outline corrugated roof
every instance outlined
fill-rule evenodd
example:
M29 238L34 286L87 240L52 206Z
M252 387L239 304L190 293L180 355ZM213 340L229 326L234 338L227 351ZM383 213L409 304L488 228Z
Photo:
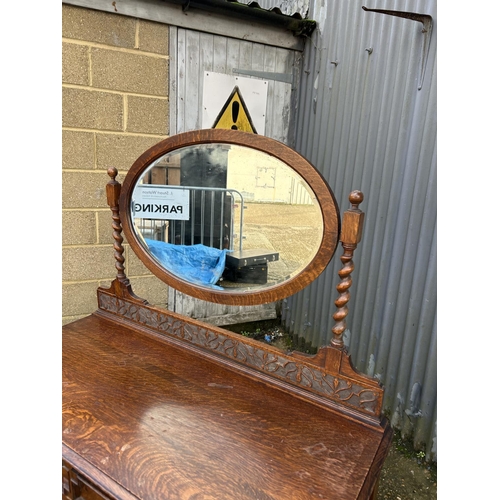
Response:
M257 1L253 0L225 0L228 2L247 4L250 7L256 7L282 15L293 17L299 19L304 19L308 18L309 6L309 0L261 0Z
M240 18L244 17L290 30L297 36L306 35L310 35L316 27L316 22L307 17L309 9L309 0L261 0L257 1L253 0L162 0L168 3L173 3L182 5L183 10L197 9L221 13L227 15L232 15Z

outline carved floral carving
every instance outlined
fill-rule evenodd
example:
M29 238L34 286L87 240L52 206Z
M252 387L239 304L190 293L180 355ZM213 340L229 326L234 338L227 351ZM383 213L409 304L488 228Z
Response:
M176 338L261 372L269 374L276 378L319 395L339 404L353 408L367 415L377 416L381 406L382 391L369 386L363 386L359 383L341 375L334 375L304 361L293 358L287 354L259 347L245 341L243 336L241 340L234 338L230 331L226 334L207 325L178 318L173 314L149 306L136 303L98 290L99 309L115 314L160 333Z

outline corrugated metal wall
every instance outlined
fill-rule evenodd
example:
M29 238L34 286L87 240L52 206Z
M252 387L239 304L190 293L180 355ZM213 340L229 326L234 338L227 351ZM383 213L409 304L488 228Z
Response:
M317 166L334 190L342 211L349 207L348 196L353 189L361 189L366 197L360 208L366 212L364 237L354 256L355 269L348 320L350 350L355 367L380 379L386 388L384 405L394 426L413 438L416 449L426 448L427 458L436 459L436 375L436 230L437 208L436 179L436 0L405 1L399 0L311 0L310 17L320 24L306 45L300 94L296 149ZM316 347L330 341L333 322L325 311L333 312L341 251L340 247L334 260L316 282L300 293L288 299L284 305L284 321L290 331ZM422 89L418 90L424 41L428 33L422 33L423 24L417 21L362 10L363 5L370 8L404 11L431 15L434 20Z

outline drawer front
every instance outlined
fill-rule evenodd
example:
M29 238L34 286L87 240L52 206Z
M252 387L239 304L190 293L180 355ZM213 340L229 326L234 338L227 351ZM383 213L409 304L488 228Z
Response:
M62 470L62 500L113 500L113 497L111 497L102 492L98 487L79 474L78 471L65 461L63 459Z

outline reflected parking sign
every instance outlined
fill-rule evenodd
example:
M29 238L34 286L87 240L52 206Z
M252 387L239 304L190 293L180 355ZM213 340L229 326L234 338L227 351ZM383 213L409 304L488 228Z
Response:
M140 184L135 187L133 196L132 207L134 218L140 218L162 220L189 220L189 189L177 188L170 186L146 184Z

